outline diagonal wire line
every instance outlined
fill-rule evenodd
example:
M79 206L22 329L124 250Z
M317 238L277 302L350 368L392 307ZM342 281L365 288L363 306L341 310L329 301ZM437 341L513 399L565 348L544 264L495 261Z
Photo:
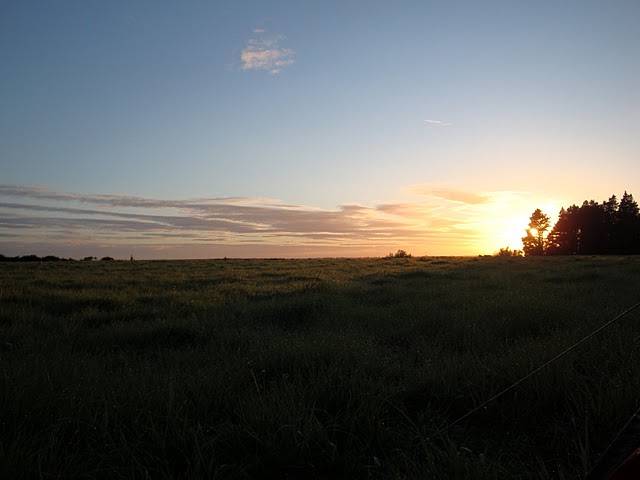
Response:
M601 331L631 312L635 309L640 306L640 301L634 305L618 315L573 345L557 355L522 378L503 390L493 396L454 421L442 428L426 439L429 440L440 435L455 425L472 415L479 410L503 395L548 366L567 354L583 343L591 338Z
M629 426L638 418L640 418L640 407L636 411L629 419L622 428L618 431L616 435L603 452L595 463L594 467L591 472L590 475L600 466L600 462L604 460L612 449L615 443L622 437Z

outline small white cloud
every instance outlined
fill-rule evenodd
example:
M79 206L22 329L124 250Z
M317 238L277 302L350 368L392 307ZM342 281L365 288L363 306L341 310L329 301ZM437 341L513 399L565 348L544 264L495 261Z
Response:
M264 29L256 28L252 32L260 36L249 39L241 52L242 70L265 70L274 75L280 73L284 67L291 65L295 62L294 58L295 54L294 50L287 48L282 48L279 44L284 37L278 36L265 37L261 34L267 33Z
M438 120L430 119L425 119L424 121L429 124L432 125L436 126L440 126L444 127L445 126L450 126L454 124L452 123Z

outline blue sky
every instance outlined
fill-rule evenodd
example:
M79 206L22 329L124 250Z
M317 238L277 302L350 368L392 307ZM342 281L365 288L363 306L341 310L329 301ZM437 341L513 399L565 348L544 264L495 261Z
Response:
M640 5L637 1L495 2L303 2L299 1L135 2L97 1L5 2L0 8L0 161L0 252L7 254L49 253L75 256L106 253L127 257L130 251L141 257L376 255L403 247L415 254L462 255L489 253L509 243L515 247L531 212L539 206L553 217L561 207L590 198L600 201L626 190L636 194L640 175Z

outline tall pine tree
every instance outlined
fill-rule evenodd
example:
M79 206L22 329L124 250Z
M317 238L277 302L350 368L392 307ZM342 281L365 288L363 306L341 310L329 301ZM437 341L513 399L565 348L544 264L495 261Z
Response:
M523 246L523 250L526 256L534 256L543 255L545 250L545 243L544 234L548 229L550 225L549 217L543 213L540 209L536 209L530 218L529 227L527 230L527 235L522 238Z

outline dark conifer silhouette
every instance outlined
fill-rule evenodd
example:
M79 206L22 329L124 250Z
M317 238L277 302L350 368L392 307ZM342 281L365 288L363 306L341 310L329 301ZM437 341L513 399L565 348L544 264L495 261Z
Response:
M558 220L548 236L546 253L552 255L568 255L577 253L578 247L578 243L579 229L577 219L577 213L579 209L575 204L566 209L562 208L560 211Z
M604 240L605 246L602 253L611 254L617 253L620 249L619 246L619 241L616 237L617 235L615 231L617 227L618 219L619 203L616 195L612 195L607 201L603 202L602 206L604 214L604 222L605 238Z
M605 247L605 233L604 208L598 203L591 199L588 203L585 199L578 213L579 230L578 243L579 253L584 254L593 254L604 253Z
M640 211L637 203L633 198L633 196L625 191L619 205L617 222L615 232L618 242L619 253L624 254L640 253Z
M640 210L632 195L625 192L620 202L614 194L601 204L592 200L586 201L579 207L573 205L566 209L562 208L557 222L548 236L546 248L544 253L548 255L597 254L633 254L640 253Z

